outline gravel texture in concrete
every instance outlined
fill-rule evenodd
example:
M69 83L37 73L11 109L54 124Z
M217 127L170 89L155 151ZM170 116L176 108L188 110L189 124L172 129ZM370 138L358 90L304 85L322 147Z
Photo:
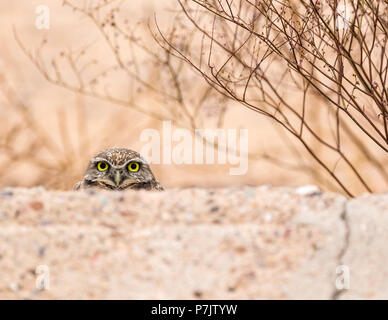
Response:
M321 192L314 187L290 188L240 187L222 189L174 189L161 192L134 191L120 192L87 191L75 192L55 192L42 189L4 189L0 191L0 299L234 299L329 299L352 298L388 298L387 244L388 195L370 195L349 201L343 196ZM343 274L345 264L350 274L350 284L338 280ZM343 291L338 282L348 286Z

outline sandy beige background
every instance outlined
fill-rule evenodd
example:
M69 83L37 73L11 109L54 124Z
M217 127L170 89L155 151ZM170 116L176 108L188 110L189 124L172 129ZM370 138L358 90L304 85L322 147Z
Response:
M140 150L143 144L138 139L143 128L161 128L161 121L123 106L78 94L48 82L23 52L15 40L14 29L27 49L33 52L39 48L43 39L47 39L42 55L49 66L51 58L63 50L78 50L86 46L92 46L91 55L95 55L102 64L108 65L115 60L94 25L84 16L62 5L62 1L50 0L38 0L20 1L2 0L0 4L0 42L1 48L0 59L2 83L6 93L13 87L11 98L3 93L0 97L0 128L1 144L0 163L2 168L0 186L28 186L42 185L48 188L69 189L82 175L89 158L101 149L116 146L127 147ZM263 116L229 102L225 118L225 128L249 128L249 152L259 154L258 159L250 159L248 174L241 176L228 175L229 166L213 165L153 165L155 173L165 187L210 186L215 187L246 184L255 185L267 184L296 186L311 183L317 184L325 189L338 190L322 181L318 181L309 175L308 171L293 165L301 162L294 158L290 143L284 132ZM126 2L120 14L128 17L130 24L152 17L155 12L163 27L171 22L162 8L175 1L164 1L143 0ZM387 190L387 184L370 169L364 159L355 155L355 163L376 191ZM46 5L50 8L51 20L50 30L38 30L35 26L37 5ZM36 127L30 127L23 117L19 107L12 103L12 98L22 101ZM112 77L109 81L110 87L125 95L129 87L118 78ZM138 93L138 103L151 108L154 102L146 90ZM333 165L347 183L352 184L352 178L334 158ZM285 167L259 157L263 153L271 155L281 162L286 162ZM302 153L304 164L316 170L320 170L309 156ZM289 91L286 100L298 102L301 97ZM20 125L17 132L11 139L6 138L16 123ZM362 193L363 189L355 182L352 188L355 194ZM46 143L42 137L50 141L51 147L39 147ZM317 111L317 121L327 121ZM376 151L375 156L386 160L386 156ZM297 142L294 148L303 152ZM151 51L155 44L149 41ZM150 68L144 64L145 73ZM200 80L193 77L193 84ZM319 106L319 102L311 100L315 105ZM84 1L73 1L79 5ZM31 147L31 142L36 143L35 147ZM347 148L352 153L350 144Z

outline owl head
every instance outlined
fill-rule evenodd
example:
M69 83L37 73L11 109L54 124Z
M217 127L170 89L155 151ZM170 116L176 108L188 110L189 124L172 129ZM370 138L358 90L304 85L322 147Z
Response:
M132 150L123 148L114 148L102 151L90 160L84 178L76 188L77 189L82 189L95 187L112 190L137 189L162 189L158 182L156 180L146 160L140 156L140 154Z

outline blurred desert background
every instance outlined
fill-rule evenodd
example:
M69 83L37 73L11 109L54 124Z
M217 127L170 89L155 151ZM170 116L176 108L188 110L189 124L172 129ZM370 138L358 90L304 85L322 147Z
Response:
M165 71L149 61L149 54L164 54L149 32L147 24L153 24L155 16L160 27L166 30L171 26L175 12L169 9L179 6L174 0L160 1L151 0L133 1L115 1L121 5L118 14L135 38L140 39L145 48L123 48L118 37L116 46L110 46L96 23L81 11L72 7L85 8L98 5L99 1L73 1L70 5L58 0L38 0L20 1L2 0L0 4L1 29L0 78L0 161L1 167L0 186L22 187L43 186L49 189L69 190L82 177L88 161L93 155L104 148L123 147L140 150L144 144L139 138L143 129L150 128L161 129L163 120L172 120L177 128L190 127L190 122L176 105L157 92L168 93ZM273 121L230 100L216 97L216 92L210 92L210 96L198 112L201 128L247 128L249 132L249 168L247 174L240 176L229 175L229 165L196 165L152 164L155 175L166 188L181 187L216 187L270 184L276 186L295 186L314 184L326 190L343 192L294 138ZM361 174L375 192L387 191L388 181L375 168L370 166L368 159L354 145L357 141L344 141L344 148ZM197 103L196 99L206 90L206 83L199 75L189 70L182 70L186 104L191 111ZM365 189L336 156L324 150L318 150L355 195L364 193ZM313 119L320 127L322 135L331 130L324 102L313 95L309 98L309 104L314 105ZM138 59L134 69L135 77L130 77L120 67L114 54L115 50L127 50L129 65L132 57ZM40 4L50 8L50 30L37 30L35 23L39 14L35 11ZM384 172L388 164L386 153L368 145L371 155L380 162ZM284 87L286 102L298 104L302 98L301 93L291 88ZM49 80L56 77L58 69L65 83L74 85L65 86ZM78 89L81 82L86 89L99 94L86 94ZM48 72L48 77L32 62L36 62ZM359 134L358 140L368 144L363 135ZM282 70L269 70L275 75ZM83 79L77 78L81 71Z

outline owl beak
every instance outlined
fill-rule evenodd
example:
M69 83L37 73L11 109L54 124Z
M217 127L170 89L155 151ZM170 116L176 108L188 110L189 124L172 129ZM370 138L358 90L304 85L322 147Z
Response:
M119 186L121 183L121 176L120 171L116 171L115 174L114 179L116 186Z

